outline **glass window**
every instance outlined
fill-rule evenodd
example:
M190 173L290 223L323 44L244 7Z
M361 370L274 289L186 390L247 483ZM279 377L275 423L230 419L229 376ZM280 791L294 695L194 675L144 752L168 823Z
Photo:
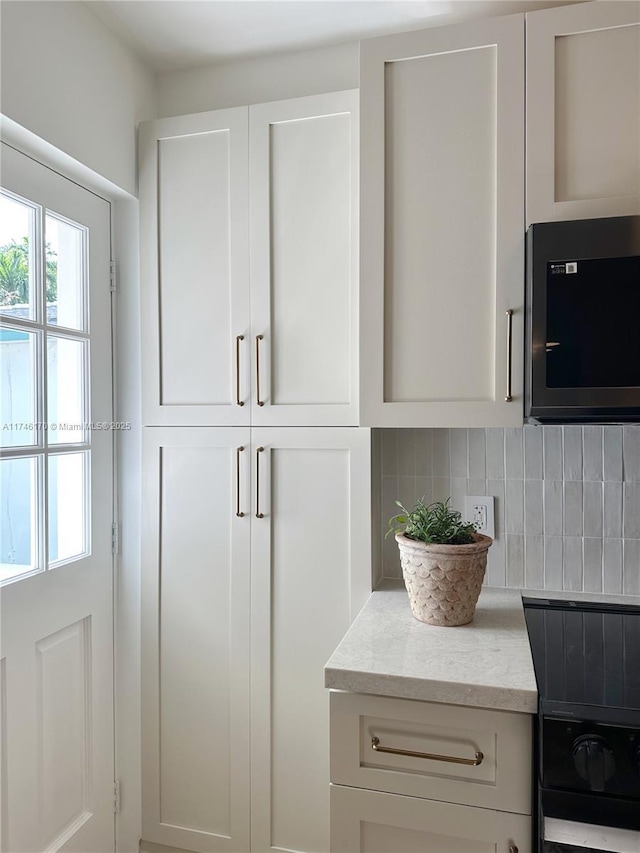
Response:
M90 342L88 331L88 229L32 202L3 191L0 195L0 459L0 584L89 554L91 434L88 424L90 408L89 370Z

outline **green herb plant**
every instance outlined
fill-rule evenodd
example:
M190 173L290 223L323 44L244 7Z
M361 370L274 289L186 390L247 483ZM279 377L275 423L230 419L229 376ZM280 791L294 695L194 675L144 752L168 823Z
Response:
M428 505L424 503L424 499L420 499L411 510L407 510L400 501L395 501L403 512L389 519L389 528L387 535L397 532L404 526L404 535L411 539L433 544L469 544L473 542L473 535L476 531L476 524L465 522L462 518L460 513L449 506L450 497L444 502L434 502Z

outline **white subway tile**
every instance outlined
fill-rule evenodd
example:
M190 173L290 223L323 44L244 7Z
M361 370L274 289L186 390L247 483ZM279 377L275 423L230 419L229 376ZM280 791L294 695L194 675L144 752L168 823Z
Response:
M456 510L464 514L465 506L465 497L467 493L467 479L465 478L452 477L450 482L451 484L451 506Z
M486 570L485 581L486 585L498 587L504 587L506 584L505 538L495 539L488 552L487 571Z
M543 482L539 480L524 480L524 514L525 532L526 536L537 535L543 534Z
M487 473L487 478L495 480L504 479L504 459L505 453L504 430L501 428L490 428L486 430L486 449L487 457L486 461Z
M482 479L486 477L486 430L477 428L468 430L469 478L476 479Z
M407 510L411 510L415 503L417 498L415 489L416 485L415 476L401 476L398 478L399 482L399 493L398 498Z
M524 448L522 428L509 428L505 430L505 475L507 479L523 479L524 473L523 452Z
M428 505L432 502L432 477L424 477L420 476L415 478L415 490L416 500L421 499Z
M392 533L388 538L384 540L383 547L383 576L390 578L400 578L402 575L398 546Z
M450 434L451 476L468 478L468 452L467 429L451 429Z
M623 474L625 482L640 482L640 426L625 426L623 429Z
M563 590L563 539L559 536L545 536L544 541L544 588L554 590Z
M524 588L524 536L507 534L506 539L506 575L507 587L520 588Z
M548 536L562 535L563 531L563 485L562 481L544 480L544 533Z
M623 478L622 455L622 427L610 425L603 428L603 475L605 481L621 481Z
M580 426L564 426L563 431L563 475L565 481L582 481L583 477L582 429Z
M640 595L640 540L625 540L623 544L623 593L631 595Z
M502 479L498 480L487 480L487 489L486 494L495 497L494 508L495 534L496 538L503 538L506 532L505 519L505 481Z
M603 482L604 511L604 518L603 533L605 538L609 538L616 539L622 537L622 517L623 495L623 484L620 482Z
M563 589L574 591L581 591L583 588L583 545L581 537L571 536L565 536L564 541L564 572Z
M440 477L434 477L432 483L432 500L442 502L451 496L451 482L450 478Z
M610 594L618 594L622 593L622 539L606 538L603 541L603 592Z
M466 495L474 495L483 496L487 495L487 481L484 479L467 479L467 488Z
M640 539L640 482L625 482L623 490L623 537L626 539Z
M583 451L584 479L588 481L601 481L603 478L603 429L601 426L590 425L583 427Z
M603 580L603 542L602 538L589 538L583 539L584 573L584 591L589 592L602 592Z
M564 506L563 510L564 518L564 536L583 536L583 482L564 482Z
M562 428L557 426L542 426L543 435L544 479L563 480L562 452Z
M398 475L398 440L397 438L398 430L391 428L380 429L381 436L382 454L382 471L383 475Z
M524 427L524 474L526 480L543 479L543 428L539 426L533 426L529 425Z
M585 481L583 484L583 523L584 535L588 537L602 537L603 533L603 483L594 481Z
M525 584L528 589L539 589L543 587L544 581L544 537L540 535L531 536L526 534L525 539Z
M505 480L505 527L507 534L517 534L522 535L524 532L524 485L522 480Z
M433 471L434 477L447 478L451 475L450 462L450 431L447 429L434 429L432 437Z
M419 476L431 477L433 472L432 461L432 447L433 431L429 429L414 429L415 474Z
M398 475L408 477L414 477L416 472L415 463L414 430L410 429L397 429L398 453Z

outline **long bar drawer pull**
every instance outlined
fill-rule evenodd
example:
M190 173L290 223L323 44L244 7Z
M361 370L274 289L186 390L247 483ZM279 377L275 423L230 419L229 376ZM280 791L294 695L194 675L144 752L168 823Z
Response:
M244 401L240 397L240 342L244 340L244 335L238 335L236 338L236 404L241 407L244 406Z
M507 324L507 382L505 402L513 402L512 389L512 331L513 309L506 310Z
M261 407L264 406L264 402L261 398L260 383L260 343L265 337L261 334L256 336L255 342L256 348L255 352L256 362L256 399L257 405Z
M380 739L376 736L371 737L371 746L374 751L378 752L419 758L458 764L469 766L477 766L482 763L484 756L482 752L476 751L474 758L460 758L456 757L412 751L380 746Z
M244 517L244 512L241 511L240 486L241 488L240 473L240 455L244 450L244 446L240 446L236 448L236 516L240 518Z
M265 448L262 446L258 446L256 453L256 518L260 519L264 518L264 514L260 510L260 454L264 452Z

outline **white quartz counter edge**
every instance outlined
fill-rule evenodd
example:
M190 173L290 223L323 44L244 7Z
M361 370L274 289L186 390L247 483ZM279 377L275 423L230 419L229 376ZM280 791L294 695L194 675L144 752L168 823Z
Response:
M404 585L373 593L325 666L325 686L334 689L363 693L529 713L537 712L537 691L520 590L483 588L473 622L467 626L437 627L423 624L412 617Z

